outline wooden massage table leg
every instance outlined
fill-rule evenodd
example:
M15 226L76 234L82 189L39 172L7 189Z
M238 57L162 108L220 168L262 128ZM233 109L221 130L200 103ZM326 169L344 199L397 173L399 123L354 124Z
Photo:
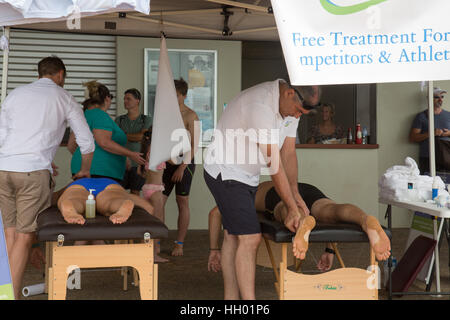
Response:
M66 293L68 270L74 266L81 269L86 268L101 268L131 266L139 272L140 280L140 287L141 299L146 300L157 299L157 266L154 265L153 248L153 239L149 239L147 243L131 244L97 245L75 246L59 246L53 243L51 252L52 258L52 266L49 270L49 282L48 286L49 300L64 300L66 297Z
M332 243L333 250L334 250L336 254L336 258L337 257L340 264L342 268L345 268L345 265L343 260L337 247L337 244L336 243Z
M52 265L51 257L51 242L46 242L45 245L45 286L44 293L47 293L48 295L49 285L49 272Z
M280 263L280 268L279 272L280 278L278 294L280 300L284 300L285 298L285 294L284 296L285 290L285 271L287 268L287 252L288 244L286 243L282 243L282 259Z
M276 284L275 285L280 282L278 270L274 257L270 244L269 240L268 240L265 238L263 238L265 242L266 248L268 252L269 256L272 266L275 276L276 280Z

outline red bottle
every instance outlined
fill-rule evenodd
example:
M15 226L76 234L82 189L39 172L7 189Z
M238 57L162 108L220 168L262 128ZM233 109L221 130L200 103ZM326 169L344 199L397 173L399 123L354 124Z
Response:
M362 144L362 136L361 125L359 124L357 124L356 128L356 132L355 143L358 144Z

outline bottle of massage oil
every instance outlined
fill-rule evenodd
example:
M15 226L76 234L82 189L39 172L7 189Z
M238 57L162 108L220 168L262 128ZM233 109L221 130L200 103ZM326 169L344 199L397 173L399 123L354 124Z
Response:
M86 201L86 218L95 218L96 215L95 210L95 205L96 207L94 196L91 192L96 190L94 189L89 189L90 193L87 200Z

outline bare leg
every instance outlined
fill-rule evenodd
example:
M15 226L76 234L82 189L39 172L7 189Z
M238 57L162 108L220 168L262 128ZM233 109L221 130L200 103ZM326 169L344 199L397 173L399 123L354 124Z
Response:
M177 242L171 254L173 256L183 256L183 244L188 229L190 217L189 202L189 196L181 196L177 195L176 200L178 207L179 212L178 219L178 223Z
M29 255L34 238L34 232L32 233L16 233L15 240L13 244L7 244L7 247L12 247L9 254L9 260L11 272L11 276L13 285L14 293L16 299L20 299L20 295L22 284L23 277L28 260Z
M152 194L149 200L148 200L154 209L154 215L164 223L165 219L164 204L165 206L164 196L161 191L157 191ZM151 184L162 185L162 180L163 170L156 171L146 170L146 184ZM155 262L168 262L169 260L159 256L160 250L160 244L158 239L155 239Z
M371 245L375 252L378 261L385 260L389 257L391 248L389 239L376 218L367 214L359 208L351 204L337 204L333 201L329 199L320 199L314 203L311 209L311 214L319 221L327 223L335 223L340 222L353 223L361 226L361 227L367 234Z
M85 219L83 215L85 211L85 202L89 194L89 192L83 187L78 185L74 185L69 187L62 193L57 202L58 207L65 221L72 224L81 224L81 225L85 223Z
M113 184L107 186L104 190L97 195L96 200L96 205L97 211L101 214L105 216L109 216L110 221L116 224L121 224L127 221L131 215L134 207L134 202L130 198L130 194L124 189L119 185Z
M255 300L255 280L256 258L257 249L261 240L261 234L251 234L247 235L238 235L238 245L235 258L236 278L239 285L239 289L242 299L247 300Z
M139 196L130 193L128 196L134 203L137 206L141 207L151 215L154 215L154 211L155 211L152 205L147 201Z
M235 265L236 253L238 242L237 236L228 234L227 230L224 230L224 238L221 253L222 254L221 261L221 266L223 271L224 287L224 300L236 300L240 298L239 293L239 287L238 282L236 276L236 269Z
M131 194L129 194L130 199L134 202L134 204L146 210L149 214L154 215L155 215L155 208L152 206L151 201L155 195L154 193L150 199L150 203L146 200L138 196ZM155 244L155 250L154 261L159 263L162 262L167 262L170 260L161 257L158 255L159 251L159 244L157 244L158 240L155 239L154 246ZM157 193L161 194L163 193L159 192Z

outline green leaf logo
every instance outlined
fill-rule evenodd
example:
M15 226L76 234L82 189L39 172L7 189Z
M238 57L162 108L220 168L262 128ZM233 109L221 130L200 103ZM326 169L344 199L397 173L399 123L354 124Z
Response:
M387 1L388 0L368 0L358 4L347 6L340 6L335 4L330 0L320 0L320 2L323 8L330 13L336 15L346 15L351 14L362 11L366 9L371 6Z

